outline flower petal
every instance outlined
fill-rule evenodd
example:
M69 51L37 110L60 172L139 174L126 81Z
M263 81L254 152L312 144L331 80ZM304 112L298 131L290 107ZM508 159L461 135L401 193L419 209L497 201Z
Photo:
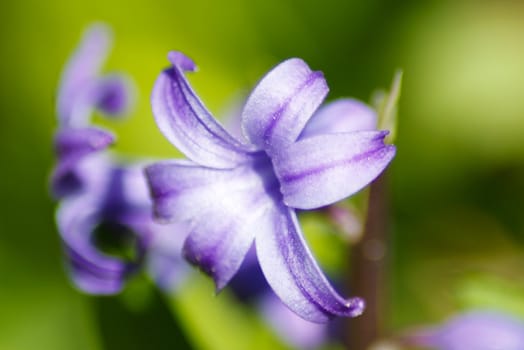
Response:
M155 205L155 212L159 218L166 220L174 219L191 221L190 232L184 246L184 252L188 260L199 267L214 278L218 290L224 287L238 269L252 242L254 236L258 229L258 221L272 200L266 192L270 186L277 191L277 181L273 174L269 180L260 175L254 169L271 171L269 159L265 156L253 160L251 163L229 170L224 170L201 167L193 163L174 161L155 164L145 168Z
M86 172L92 173L101 170L94 168L86 168L82 163L91 155L93 155L107 148L114 140L114 136L108 132L97 128L89 128L73 129L67 128L59 131L55 137L55 150L59 159L51 178L51 187L53 194L57 199L77 192L85 186L86 178Z
M129 112L132 102L132 82L126 75L116 74L110 74L98 79L96 85L93 90L93 108L95 105L102 112L108 116L121 116Z
M391 145L384 145L383 140L388 131L363 131L359 132L322 135L301 140L274 155L273 160L276 174L279 179L284 200L288 206L301 209L312 209L328 205L351 195L366 186L382 172L395 155L395 147Z
M69 61L62 75L57 102L57 108L60 124L64 126L82 126L88 121L90 112L94 106L87 101L86 94L90 94L91 87L108 55L111 44L111 34L109 28L101 24L97 24L88 28L84 35L80 44L73 56Z
M186 237L188 229L185 225L177 224L171 224L167 225L163 224L151 223L153 233L148 246L148 255L147 268L149 273L157 284L165 291L172 291L178 287L183 281L188 272L189 266L183 258L182 253L183 243Z
M168 140L191 160L198 164L216 168L231 168L245 160L248 149L230 135L225 130L211 115L193 91L184 75L184 70L196 70L195 65L190 59L178 52L170 52L169 57L174 66L164 71L157 80L152 93L151 100L153 111L158 127Z
M272 174L270 161L265 157L259 157L244 165L233 169L226 170L203 167L191 162L182 160L176 160L160 162L146 167L146 175L153 200L155 214L160 220L169 221L191 220L200 217L211 208L218 206L231 206L233 209L241 204L235 203L237 193L250 193L250 197L254 198L264 193L266 189L271 187L278 189L278 183ZM267 171L267 178L262 174Z
M197 266L214 279L217 291L225 287L241 266L243 260L252 244L255 235L258 231L259 223L267 207L267 202L261 201L253 203L251 195L248 191L244 196L236 195L237 206L233 207L217 204L217 208L208 212L200 219L193 222L191 231L184 245L184 254L187 260Z
M328 89L322 73L312 71L304 61L294 58L283 62L271 70L259 83L253 91L247 101L242 114L242 126L245 136L254 144L261 149L279 148L294 142L300 134L310 117L326 96Z
M106 148L114 142L114 136L110 133L101 129L92 127L90 128L86 128L72 129L68 128L59 130L55 137L55 151L59 158L77 157L102 150Z
M73 280L77 287L86 292L92 294L113 294L118 293L121 289L128 272L128 266L118 259L103 255L93 246L91 239L91 232L98 222L97 206L95 202L88 202L76 198L73 200L67 200L62 203L57 212L57 223L60 234L64 244L69 261L70 270Z
M377 124L377 117L376 113L372 108L360 101L354 99L347 98L334 101L323 106L313 115L306 125L300 136L300 139L323 134L349 132L371 130L376 130Z
M334 316L343 316L354 317L363 313L364 303L361 298L344 299L334 290L320 269L305 242L296 217L294 210L281 206L274 208L269 214L264 226L260 226L256 239L257 254L261 268L269 284L276 294L290 309L303 318L311 322L324 323Z

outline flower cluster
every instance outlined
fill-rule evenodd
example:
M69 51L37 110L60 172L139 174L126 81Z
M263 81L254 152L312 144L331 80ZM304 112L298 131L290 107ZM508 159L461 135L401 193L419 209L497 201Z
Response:
M254 251L253 258L271 289L291 311L308 321L323 323L335 316L355 317L363 313L364 301L358 297L345 299L336 292L316 262L303 236L296 210L310 210L325 207L352 195L373 181L387 166L395 155L395 147L384 143L388 131L376 131L377 117L371 108L355 100L343 98L320 107L329 90L322 73L311 70L304 61L294 58L280 63L262 78L247 100L239 120L242 135L231 134L211 115L190 86L184 72L196 70L194 62L179 51L169 53L170 67L161 73L152 91L153 112L160 131L188 158L162 161L146 166L142 163L124 164L106 150L115 139L109 132L91 125L91 115L95 109L110 116L125 113L130 103L128 79L120 75L100 76L99 71L108 51L109 39L106 28L98 26L90 29L64 72L58 99L59 130L55 138L58 161L52 177L52 191L61 201L57 214L58 227L64 243L73 280L84 291L103 294L119 292L128 276L145 265L161 285L171 285L183 272L182 256L214 279L218 291L225 287L237 273L248 252Z
M51 178L51 186L54 196L61 200L57 213L57 225L63 242L72 279L77 287L86 292L94 294L111 294L119 292L127 278L145 266L156 281L165 288L172 288L183 274L185 268L180 253L182 238L171 233L179 228L175 225L164 226L154 222L152 218L152 206L143 172L141 163L124 163L106 149L115 141L113 135L105 130L91 125L92 114L96 109L108 116L121 116L128 110L131 102L129 78L116 74L101 76L99 72L110 46L109 30L101 25L95 25L88 30L63 74L57 103L58 107L59 128L55 137L55 147L58 160Z

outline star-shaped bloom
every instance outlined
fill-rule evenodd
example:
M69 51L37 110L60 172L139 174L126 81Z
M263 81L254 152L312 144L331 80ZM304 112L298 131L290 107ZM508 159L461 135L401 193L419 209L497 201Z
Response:
M411 332L407 337L406 342L410 345L428 347L439 350L462 350L466 349L485 350L519 350L524 349L524 321L500 312L479 310L466 313L456 316L441 326L437 327L422 329Z
M321 72L313 72L301 59L290 59L278 65L261 80L246 102L241 117L244 139L234 138L211 115L193 91L183 73L196 69L194 63L181 53L171 52L168 57L173 65L159 76L152 94L152 105L157 124L167 139L187 156L188 160L174 160L157 163L146 169L157 216L163 220L189 221L191 227L183 248L186 258L214 278L217 289L223 288L236 273L249 249L254 242L259 263L266 279L277 296L294 312L309 321L324 322L334 316L357 316L363 311L364 303L360 298L344 299L334 290L318 266L303 237L296 214L296 209L313 209L325 206L347 197L367 185L382 172L395 154L394 146L384 144L385 131L331 132L316 132L321 128L308 126L333 118L333 105L327 105L312 116L326 96L328 88Z
M78 288L90 294L115 294L121 290L126 280L144 267L161 287L169 290L175 288L185 274L186 265L180 253L183 241L183 236L173 234L173 231L186 231L177 224L161 225L152 220L152 206L142 168L137 165L119 165L107 154L97 156L91 165L96 167L99 173L94 179L86 178L96 182L89 185L90 190L63 200L57 212L57 223L65 249L71 278Z
M128 110L131 104L131 88L130 79L124 75L116 74L100 75L101 68L108 55L111 42L110 30L101 24L96 24L87 29L79 46L63 71L57 100L57 110L59 129L55 136L55 151L58 157L58 161L52 175L51 184L52 191L56 198L60 198L81 190L85 181L82 161L91 155L107 148L114 140L113 135L105 130L90 126L92 113L97 110L108 116L117 116L124 115Z

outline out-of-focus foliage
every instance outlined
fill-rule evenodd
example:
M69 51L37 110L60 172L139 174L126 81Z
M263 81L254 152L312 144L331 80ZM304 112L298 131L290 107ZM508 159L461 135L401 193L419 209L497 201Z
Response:
M167 315L166 303L157 295L136 310L127 299L140 299L134 294L114 298L92 299L73 290L64 274L61 248L54 224L54 207L46 187L52 161L52 136L55 125L54 100L60 71L86 25L94 21L104 21L114 29L115 47L107 67L128 72L136 80L138 101L133 117L112 129L118 134L117 150L138 156L167 157L178 156L156 129L148 101L151 88L160 70L167 65L166 53L175 48L193 57L201 69L189 78L212 111L220 111L233 96L252 87L269 68L285 58L297 55L325 74L331 90L328 99L351 95L369 102L375 88L387 88L397 67L404 71L396 141L398 152L390 172L393 255L389 266L390 296L387 318L391 330L439 321L459 310L481 306L512 311L523 317L524 253L524 147L521 140L524 127L524 5L514 1L397 1L374 0L280 1L182 1L98 0L82 2L21 0L0 3L1 73L0 156L3 164L0 185L0 327L0 349L89 349L140 348L149 334L138 331L142 324L153 330L157 344L191 344L196 348L210 348L211 339L224 338L224 344L248 344L256 338L275 345L275 337L249 309L232 310L219 326L219 310L234 302L226 295L215 305L204 296L214 293L209 283L190 284L180 300L174 295L168 300L176 316ZM327 271L339 274L344 261L342 239L323 236L328 224L314 222L304 216L305 229ZM202 311L197 300L217 308L212 315ZM243 335L228 326L240 322ZM210 320L208 334L198 332Z
M219 298L214 297L210 291L214 288L212 284L204 275L196 276L185 284L178 293L171 298L171 305L180 318L184 319L186 330L195 347L201 349L217 350L266 349L284 350L290 348L283 344L252 310L238 307L235 303L234 297L226 290L222 292Z

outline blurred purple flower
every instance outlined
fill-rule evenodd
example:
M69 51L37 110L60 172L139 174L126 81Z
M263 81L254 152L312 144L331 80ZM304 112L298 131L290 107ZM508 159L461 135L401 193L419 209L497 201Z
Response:
M162 288L171 289L181 280L187 267L180 254L186 230L178 225L165 226L153 222L152 208L142 164L121 164L106 149L114 141L114 137L107 131L91 126L91 114L97 109L108 115L119 115L127 111L131 101L128 78L117 75L99 77L99 70L108 53L110 39L109 30L100 24L89 28L63 74L58 100L59 129L55 137L55 149L58 159L52 178L52 190L56 197L62 198L57 213L57 224L65 248L69 270L73 281L79 289L92 294L114 294L121 290L127 278L144 268Z
M145 266L156 282L164 289L173 289L185 273L186 266L180 253L184 237L179 235L186 231L179 226L172 224L168 226L158 224L153 221L151 204L142 167L136 165L130 166L119 166L107 155L100 155L92 165L97 168L96 184L91 184L92 191L87 191L63 200L57 212L57 223L65 247L72 279L79 289L92 294L114 294L121 290L126 279Z
M317 119L334 118L328 108L334 108L339 114L341 109L329 105L318 111L316 117L310 118L329 91L321 72L313 72L301 59L290 59L277 66L263 78L248 99L241 116L244 139L240 140L229 134L210 114L195 94L184 76L184 71L193 71L196 67L190 59L178 52L170 52L169 58L173 66L162 73L157 81L152 94L152 105L157 124L167 139L187 156L190 160L174 160L154 164L146 169L157 216L163 220L190 220L190 232L184 244L184 253L187 259L214 278L217 290L223 288L236 273L251 245L255 242L258 260L268 283L283 302L293 311L305 319L314 322L325 322L333 316L356 316L362 314L364 303L360 298L345 299L337 294L319 268L304 240L294 209L316 209L342 199L360 190L382 172L395 154L394 146L383 144L386 131L370 131L327 133L309 132L308 122L323 124Z
M410 332L406 337L406 341L409 345L413 345L431 348L441 350L462 350L466 349L483 350L520 350L524 349L524 321L499 312L489 311L475 311L460 315L450 320L440 327L421 329Z
M63 71L57 101L57 109L59 129L55 137L55 150L58 157L58 161L51 178L51 190L57 199L76 192L82 189L85 181L81 167L81 161L93 154L105 149L115 140L112 134L104 130L90 126L91 116L95 108L109 116L123 115L129 109L131 102L131 86L130 79L123 75L115 74L100 76L99 72L109 52L111 38L109 29L99 23L88 28L79 46Z
M280 299L273 294L268 292L262 296L259 302L258 308L261 314L275 332L288 344L295 348L304 350L311 349L315 349L322 345L325 345L329 339L329 324L321 323L312 323L300 317L283 304Z
M327 207L326 210L328 216L333 223L337 226L339 230L342 234L344 238L350 242L357 242L361 239L363 231L363 219L361 214L357 212L356 208L345 205L339 205L335 204Z
M109 116L117 116L125 114L132 103L129 78L125 75L113 73L103 76L99 75L102 67L108 56L112 42L111 30L103 24L94 24L87 29L78 48L68 62L62 74L57 101L57 113L61 127L82 127L90 124L92 112L96 109Z

